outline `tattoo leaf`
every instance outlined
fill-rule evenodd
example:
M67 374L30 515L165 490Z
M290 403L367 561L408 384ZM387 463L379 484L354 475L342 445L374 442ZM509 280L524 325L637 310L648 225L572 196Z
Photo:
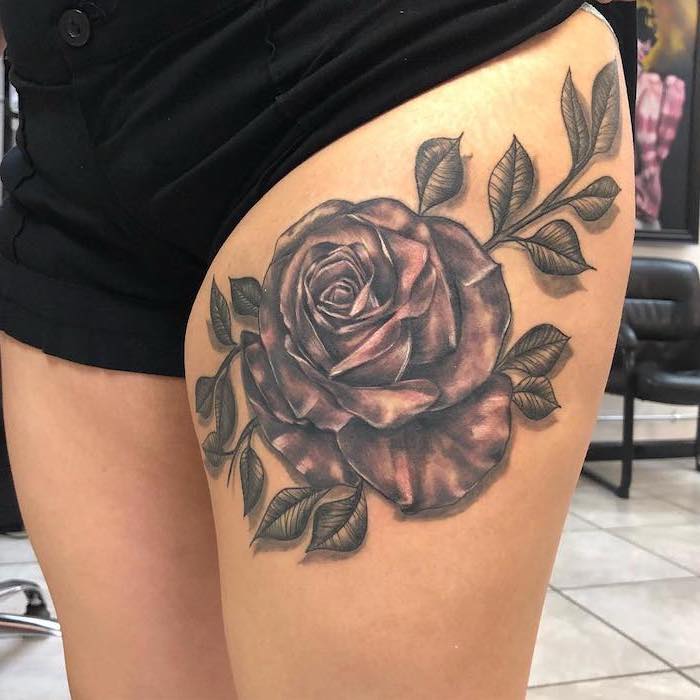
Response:
M222 447L219 435L215 432L210 432L202 443L202 447L205 457L205 464L210 475L215 478L221 473L222 467L226 457L222 452Z
M569 68L563 88L561 98L561 109L571 148L573 167L581 165L589 155L591 137L585 113L572 78L571 70Z
M566 220L557 220L547 224L529 238L518 240L529 252L534 263L543 273L554 275L574 275L593 268L587 264L582 255L577 235L573 227Z
M515 386L513 390L513 401L528 419L535 420L540 420L544 418L560 406L557 401L550 381L545 377L527 377Z
M260 283L255 278L249 277L241 278L229 278L230 283L232 304L235 312L240 315L257 316L262 296L262 289Z
M198 378L195 387L195 404L196 412L207 419L211 413L213 402L214 389L217 377L203 376Z
M598 179L571 198L569 202L583 220L588 221L595 221L599 219L609 210L620 190L620 188L612 177L605 176Z
M248 446L241 452L240 465L240 473L241 483L244 505L244 516L246 516L256 505L261 495L264 482L264 472L260 458L252 447Z
M317 490L312 488L295 487L284 489L274 496L268 507L253 539L268 538L287 541L298 538L305 529L313 509L320 499L328 493L328 489Z
M567 336L554 326L550 324L542 324L533 328L520 338L511 348L498 365L497 370L515 369L532 376L544 376L552 370L569 340L569 336Z
M347 498L333 501L321 505L317 510L314 516L312 538L307 550L309 552L323 549L342 552L348 552L356 550L363 542L367 528L367 506L362 481L352 495Z
M415 165L415 176L419 198L419 212L422 213L436 205L444 202L456 195L462 187L464 176L464 170L460 152L461 135L456 138L433 138L422 143L418 150Z
M230 438L234 431L236 420L236 408L235 399L230 380L226 374L218 381L215 392L214 402L216 421L216 431L220 439L221 445L225 445Z
M489 200L494 222L494 232L498 233L510 215L519 209L531 195L534 182L534 171L532 162L527 152L515 136L510 146L493 171L489 180L488 191Z
M611 148L618 130L620 114L620 96L617 63L613 60L599 72L594 81L592 96L592 135L594 146L594 153L598 154L607 152Z
M231 335L231 324L230 313L227 301L217 286L215 279L213 279L212 283L210 299L210 316L213 330L218 341L225 345L233 345L233 341Z

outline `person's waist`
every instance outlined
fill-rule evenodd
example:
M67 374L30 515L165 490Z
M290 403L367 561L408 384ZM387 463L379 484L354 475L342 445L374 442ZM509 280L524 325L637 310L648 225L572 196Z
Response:
M7 56L26 78L43 82L60 81L70 74L70 66L110 60L158 41L216 16L220 12L237 8L243 10L253 4L253 0L146 0L0 0L0 17L7 41Z

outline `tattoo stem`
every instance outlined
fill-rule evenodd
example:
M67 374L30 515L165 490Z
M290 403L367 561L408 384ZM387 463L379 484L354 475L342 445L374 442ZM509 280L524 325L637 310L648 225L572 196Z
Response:
M249 448L251 439L254 431L258 425L258 419L254 418L244 427L233 450L220 453L225 456L231 456L231 460L227 476L227 487L229 486L233 471L236 458L244 442L247 442Z
M518 237L514 235L520 230L528 226L537 220L568 204L572 198L557 199L576 179L591 161L591 155L578 166L574 166L564 180L537 206L527 215L492 236L484 245L485 250L491 250L503 243L518 241Z
M216 374L214 378L218 381L225 373L233 359L238 355L240 351L240 345L236 345L229 352L223 361Z

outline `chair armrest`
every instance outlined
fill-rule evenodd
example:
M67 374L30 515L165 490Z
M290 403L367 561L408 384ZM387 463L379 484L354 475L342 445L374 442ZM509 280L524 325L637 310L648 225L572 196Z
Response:
M624 352L636 351L638 345L638 339L634 330L630 325L623 321L620 326L617 341L617 346Z
M622 321L619 329L617 341L617 347L622 353L623 364L625 372L629 375L634 369L636 361L636 353L638 346L638 339L634 330L631 326L624 321Z

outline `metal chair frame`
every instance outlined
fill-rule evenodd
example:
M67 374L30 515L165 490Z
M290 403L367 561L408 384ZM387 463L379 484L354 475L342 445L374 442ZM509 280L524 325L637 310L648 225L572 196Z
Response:
M610 490L622 499L628 499L632 480L634 459L647 459L685 457L695 457L696 470L700 471L700 410L698 417L695 441L668 440L643 441L634 445L634 405L636 389L636 364L637 338L631 326L624 322L620 326L617 345L622 355L624 378L623 411L623 434L622 443L603 443L591 445L586 456L586 462L614 460L621 460L620 482L614 482L584 466L582 470L583 475Z
M0 582L0 600L21 593L26 596L27 602L25 613L21 614L0 612L0 636L46 637L50 636L61 637L61 630L58 621L50 615L45 598L38 584L34 582L20 579L13 579Z

